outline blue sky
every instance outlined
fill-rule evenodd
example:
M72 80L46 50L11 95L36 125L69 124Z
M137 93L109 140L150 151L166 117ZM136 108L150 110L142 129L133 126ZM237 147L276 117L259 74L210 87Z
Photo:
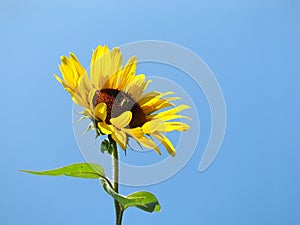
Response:
M162 213L148 214L132 208L125 213L123 224L157 224L254 225L298 225L300 220L300 138L300 106L299 102L300 64L300 33L299 20L300 4L296 1L215 1L141 2L97 2L45 1L41 3L34 1L0 1L1 48L0 57L2 86L0 92L2 105L0 115L2 119L0 156L2 160L0 173L2 178L0 189L0 224L6 225L89 224L113 224L113 201L105 195L97 181L62 177L39 177L21 173L17 169L48 169L84 160L75 142L72 127L72 104L70 98L53 78L53 73L58 73L59 57L71 51L77 54L84 66L88 66L91 50L100 44L107 44L111 47L134 41L154 39L174 42L190 49L201 57L213 71L223 91L227 109L227 131L220 153L209 169L202 173L198 172L198 166L209 136L210 120L207 103L200 90L186 88L188 93L195 98L201 117L201 133L198 148L188 164L178 173L170 179L161 183L141 188L122 186L121 191L126 194L141 189L151 191L158 196L163 208ZM180 78L176 81L185 85L185 80ZM145 67L147 73L151 73L151 67Z

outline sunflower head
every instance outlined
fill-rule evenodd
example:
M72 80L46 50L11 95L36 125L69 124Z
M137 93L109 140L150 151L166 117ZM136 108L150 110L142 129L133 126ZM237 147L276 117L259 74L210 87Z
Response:
M178 113L181 111L190 107L186 105L180 105L176 107L172 102L179 97L167 97L174 92L159 93L161 92L144 92L151 80L146 80L145 74L140 74L136 75L136 69L137 61L136 57L131 57L123 68L122 56L118 47L111 50L106 46L98 46L92 55L89 74L79 62L75 55L71 52L69 57L62 56L60 68L62 78L55 75L55 77L71 95L74 102L84 108L83 114L91 120L97 133L101 135L110 135L120 146L124 150L126 150L128 139L132 138L145 147L155 149L160 155L161 152L157 145L152 139L153 137L162 143L171 156L175 156L175 150L173 144L164 134L175 130L180 131L184 131L190 129L188 124L177 121L177 119L184 118L189 118Z

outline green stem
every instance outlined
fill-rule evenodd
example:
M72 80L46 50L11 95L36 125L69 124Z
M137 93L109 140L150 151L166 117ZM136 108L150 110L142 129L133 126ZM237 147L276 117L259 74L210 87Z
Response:
M116 142L112 139L110 135L108 137L111 144L112 150L112 154L113 172L113 188L115 192L119 193L119 167L118 152ZM116 221L116 225L121 225L122 223L123 211L122 207L119 203L118 201L114 200L115 207Z

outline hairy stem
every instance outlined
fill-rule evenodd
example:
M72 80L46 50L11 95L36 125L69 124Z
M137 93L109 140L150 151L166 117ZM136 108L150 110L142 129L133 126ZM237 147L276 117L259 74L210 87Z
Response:
M112 139L110 135L108 137L111 144L112 150L112 155L113 173L113 188L115 191L115 192L119 193L119 165L118 152L116 142ZM122 224L123 210L121 205L115 199L114 201L115 207L116 221L116 225L120 225Z

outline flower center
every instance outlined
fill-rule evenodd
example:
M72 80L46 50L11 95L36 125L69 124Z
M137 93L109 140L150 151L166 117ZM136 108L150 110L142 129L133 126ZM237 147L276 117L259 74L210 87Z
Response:
M114 89L100 89L102 90L97 90L93 98L93 101L94 107L100 103L105 103L107 107L107 116L105 121L107 124L111 124L109 119L117 117L126 111L131 111L132 113L132 119L129 125L130 128L133 128L140 127L147 121L144 113L142 109L138 103L128 94L122 91L121 91Z

